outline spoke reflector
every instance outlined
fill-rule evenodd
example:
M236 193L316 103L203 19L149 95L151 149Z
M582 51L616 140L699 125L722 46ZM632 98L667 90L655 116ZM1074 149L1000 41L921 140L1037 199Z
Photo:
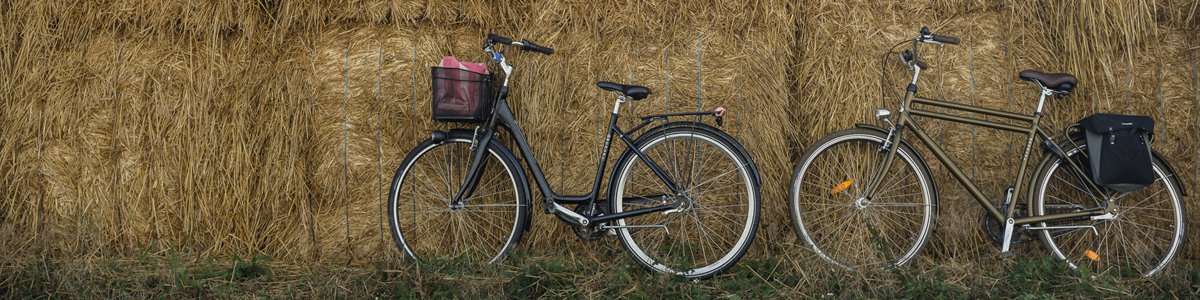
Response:
M1089 259L1095 262L1099 262L1100 258L1099 254L1092 250L1089 249L1085 251L1085 256Z
M853 184L853 180L851 179L847 179L842 182L834 187L831 191L830 193L831 195L836 194L843 191L847 189Z

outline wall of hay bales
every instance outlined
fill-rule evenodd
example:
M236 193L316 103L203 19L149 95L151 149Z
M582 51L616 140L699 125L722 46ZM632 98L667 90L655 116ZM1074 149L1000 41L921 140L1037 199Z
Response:
M1023 112L1032 110L1035 91L1014 76L1025 67L1074 73L1082 82L1074 95L1047 107L1054 129L1097 111L1149 114L1159 122L1157 149L1171 159L1192 191L1199 190L1200 110L1197 64L1200 56L1200 9L1195 1L719 1L632 1L617 3L582 1L349 1L344 3L232 1L95 1L0 1L0 258L36 256L83 257L175 252L220 256L262 253L287 261L360 261L396 257L381 211L392 172L407 151L432 129L448 127L428 119L429 67L446 55L483 62L479 42L487 31L534 40L557 49L556 55L514 54L513 105L556 190L582 193L589 185L595 162L609 98L592 87L596 80L632 81L655 89L655 97L631 106L636 114L724 105L733 111L725 128L747 146L763 171L765 214L757 243L758 250L800 252L783 203L794 162L820 136L866 120L869 111L882 105L881 88L899 89L902 78L885 85L879 75L905 76L900 66L880 66L880 53L923 26L963 38L963 45L925 51L934 71L923 77L923 91L951 100ZM993 159L1017 150L1014 136L966 126L931 122L930 130L997 197L1016 172L1011 161ZM978 229L982 212L936 165L944 204L931 256L974 256L992 249ZM533 230L522 243L528 249L567 244L570 250L589 251L555 218L535 214ZM1200 231L1191 230L1186 254L1200 253ZM1188 203L1192 222L1200 211L1194 196Z

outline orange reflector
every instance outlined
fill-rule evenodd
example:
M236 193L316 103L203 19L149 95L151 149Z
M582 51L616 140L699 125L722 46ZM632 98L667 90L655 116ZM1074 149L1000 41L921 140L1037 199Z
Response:
M852 185L853 181L853 180L849 179L846 179L846 180L835 186L831 191L830 195L836 194L843 191L847 189Z
M1095 262L1099 262L1100 260L1100 255L1097 253L1089 249L1090 250L1086 250L1085 255L1087 258Z

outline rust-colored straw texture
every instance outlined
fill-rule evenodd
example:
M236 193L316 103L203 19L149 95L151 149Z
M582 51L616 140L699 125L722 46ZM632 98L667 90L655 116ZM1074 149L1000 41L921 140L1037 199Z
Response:
M430 67L449 54L469 62L486 60L478 47L488 31L556 47L555 56L509 53L518 70L512 80L512 104L553 186L562 193L583 193L589 187L612 97L593 88L598 80L636 83L655 89L650 99L632 104L626 115L728 107L731 112L724 129L742 141L762 169L764 213L755 252L801 252L787 217L785 199L794 164L808 144L829 133L869 120L869 111L896 100L882 97L881 89L900 90L905 74L899 65L880 66L880 55L895 42L914 36L921 26L963 38L962 46L926 49L924 58L934 69L921 80L925 96L1026 113L1032 111L1036 89L1017 80L1016 73L1026 68L1075 74L1082 82L1072 97L1048 103L1048 117L1055 130L1096 111L1147 114L1158 122L1155 148L1173 162L1191 191L1196 192L1200 131L1197 73L1200 9L1195 1L684 1L336 1L116 1L0 1L0 258L117 256L148 251L218 256L266 254L284 261L362 261L397 258L382 212L391 175L405 154L432 130L453 126L430 120ZM930 122L930 133L996 198L1014 175L1015 153L1021 145L1015 136L967 126ZM983 213L938 166L943 208L930 257L975 256L991 247L978 227ZM535 207L534 226L523 242L523 250L565 245L568 250L591 251L561 224ZM1200 253L1200 230L1190 230L1185 257ZM1192 222L1200 209L1194 196L1186 201ZM897 80L881 84L884 72Z

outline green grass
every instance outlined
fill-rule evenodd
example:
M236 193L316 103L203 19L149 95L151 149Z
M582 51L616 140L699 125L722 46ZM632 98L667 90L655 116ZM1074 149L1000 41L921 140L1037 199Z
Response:
M57 298L365 298L395 299L422 298L444 299L453 298L484 299L522 298L623 299L669 299L852 298L959 299L998 298L1031 299L1091 298L1193 298L1200 289L1200 265L1195 261L1179 261L1168 275L1150 280L1121 281L1083 269L1073 270L1050 258L995 260L967 264L929 263L897 270L857 273L830 270L819 261L795 261L782 256L748 257L725 274L710 280L696 282L649 272L614 250L600 250L598 255L587 257L549 257L518 253L499 265L483 265L455 260L437 260L419 264L402 261L380 261L361 266L321 265L300 265L277 262L263 256L219 260L176 255L81 261L62 261L31 259L3 265L0 269L0 298L40 299Z

